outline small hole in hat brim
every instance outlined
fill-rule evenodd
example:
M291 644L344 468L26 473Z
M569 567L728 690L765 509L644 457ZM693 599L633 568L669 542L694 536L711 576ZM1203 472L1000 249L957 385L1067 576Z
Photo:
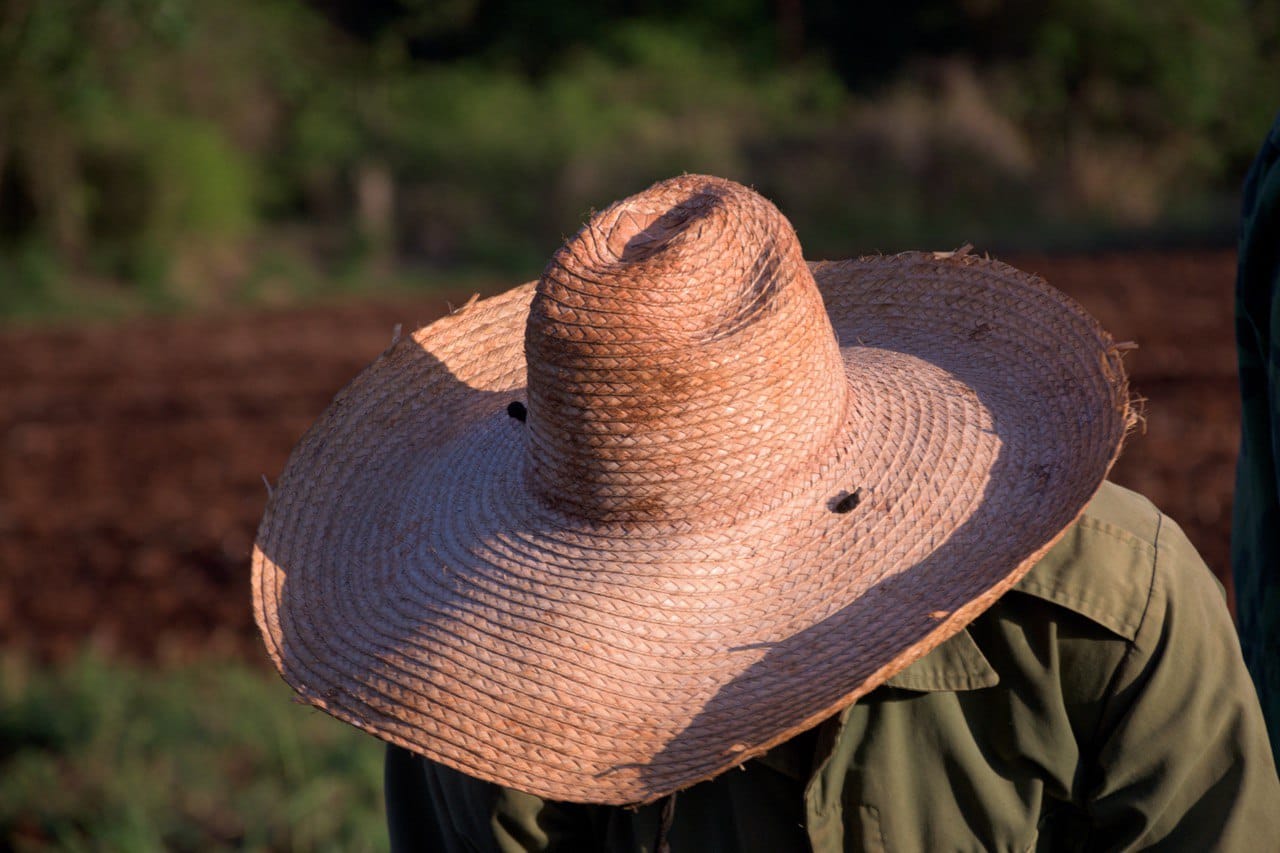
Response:
M862 497L862 490L860 486L849 492L842 492L831 499L828 503L828 508L833 512L839 514L844 514L849 512L855 508L860 504Z

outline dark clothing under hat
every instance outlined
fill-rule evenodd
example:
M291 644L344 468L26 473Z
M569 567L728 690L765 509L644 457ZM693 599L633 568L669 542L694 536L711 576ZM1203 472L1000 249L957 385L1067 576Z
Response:
M1266 718L1273 750L1280 757L1280 494L1280 238L1280 115L1275 122L1244 184L1236 298L1237 335L1242 403L1242 429L1233 517L1232 558L1240 634L1245 660L1255 681Z

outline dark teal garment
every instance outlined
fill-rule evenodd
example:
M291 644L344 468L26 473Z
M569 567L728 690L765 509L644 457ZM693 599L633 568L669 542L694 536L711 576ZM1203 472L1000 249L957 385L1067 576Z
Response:
M1280 119L1279 115L1244 183L1236 307L1242 413L1242 431L1233 518L1232 557L1239 629L1245 661L1256 685L1267 722L1273 752L1280 757L1280 496L1280 287Z

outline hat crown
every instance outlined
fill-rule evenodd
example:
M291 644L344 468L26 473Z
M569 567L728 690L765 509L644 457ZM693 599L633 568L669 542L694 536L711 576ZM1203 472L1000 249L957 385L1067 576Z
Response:
M746 187L716 177L685 176L660 183L597 214L555 253L539 281L526 328L525 347L528 365L531 486L544 503L569 514L600 522L699 520L729 522L756 513L787 497L789 485L816 470L814 455L829 452L843 422L848 391L839 346L791 225L775 206Z

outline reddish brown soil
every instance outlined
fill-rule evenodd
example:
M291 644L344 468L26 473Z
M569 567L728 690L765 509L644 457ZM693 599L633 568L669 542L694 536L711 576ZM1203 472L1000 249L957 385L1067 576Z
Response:
M275 481L293 444L338 389L386 346L397 323L413 329L445 311L443 299L362 305L210 319L153 320L83 330L0 330L0 648L19 648L44 657L64 657L87 644L143 657L171 658L212 651L261 658L249 609L248 560L253 534L266 497L263 475ZM1072 257L1026 256L1010 259L1077 297L1118 338L1142 345L1128 359L1135 391L1148 399L1146 433L1133 436L1112 477L1147 494L1179 521L1217 572L1225 573L1238 419L1231 312L1234 254L1226 251Z

